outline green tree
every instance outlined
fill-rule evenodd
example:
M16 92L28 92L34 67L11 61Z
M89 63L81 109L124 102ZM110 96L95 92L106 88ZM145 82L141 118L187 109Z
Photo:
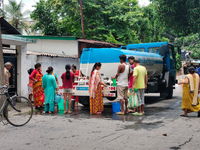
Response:
M28 26L25 22L25 21L29 18L30 12L31 11L27 10L23 12L22 11L22 7L23 9L24 5L21 0L18 4L15 0L8 0L9 5L5 5L5 10L4 15L5 13L5 19L9 21L9 23L15 27L15 28L21 32L23 28L24 29L27 30ZM1 13L3 12L1 9Z
M199 14L200 8L200 1L198 0L157 0L157 4L156 4L158 16L160 21L164 24L163 25L172 30L178 36L186 36L192 33L196 33L200 31L200 12Z
M40 0L35 7L36 9L32 12L31 17L33 19L37 21L37 22L34 27L35 30L42 30L43 34L46 35L68 36L75 36L79 37L81 36L80 11L77 1L69 0L50 0L44 1L46 0Z
M85 29L86 38L91 39L105 41L115 43L128 44L132 43L153 42L164 41L168 40L163 34L164 28L159 22L157 18L156 13L153 13L153 5L146 7L142 7L138 6L138 0L85 0L83 2L83 10ZM34 28L37 30L42 30L45 35L72 36L81 37L82 35L81 21L80 8L79 1L75 0L51 0L43 1L45 0L40 0L35 7L36 9L31 13L31 18L38 21Z
M97 40L110 41L122 43L128 43L139 42L137 38L136 31L133 29L136 27L137 17L142 15L138 8L136 0L116 0L118 1L110 0L107 1L101 0L96 1L92 0L85 0L83 7L84 20L85 26L86 38L91 39ZM31 15L33 19L39 22L35 25L35 29L42 30L45 35L62 35L75 36L79 37L82 35L81 30L81 24L80 7L78 2L73 0L67 0L69 1L61 0L51 0L43 1L45 0L40 0L40 2L35 6L36 8Z
M175 47L176 45L181 46L181 49L186 51L190 51L192 53L191 55L192 59L200 59L200 34L198 33L194 34L191 34L187 36L183 36L175 39L174 42Z

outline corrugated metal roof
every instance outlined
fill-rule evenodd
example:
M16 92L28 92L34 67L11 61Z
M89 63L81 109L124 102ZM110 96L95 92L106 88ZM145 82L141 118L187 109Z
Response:
M73 56L67 55L55 54L51 53L37 52L31 51L27 51L27 54L30 55L35 55L42 56L53 57L57 57L70 58L74 58L74 59L79 57L76 55L71 55Z
M104 46L103 45L107 46L118 47L123 46L119 44L105 42L93 40L83 39L77 39L77 41L81 42L95 44L100 45Z

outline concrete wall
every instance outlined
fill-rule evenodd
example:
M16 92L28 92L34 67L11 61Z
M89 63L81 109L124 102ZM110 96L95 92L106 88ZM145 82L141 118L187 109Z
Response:
M17 45L17 54L18 52L17 59L17 93L22 96L27 96L27 81L26 83L27 74L26 65L27 67L26 51L27 46L26 44L24 45Z
M62 86L61 78L60 78L63 72L64 74L65 70L65 65L68 64L72 65L73 64L77 65L77 66L79 70L78 59L64 58L54 58L42 56L38 56L38 58L37 62L41 63L42 65L42 73L45 74L48 67L51 66L54 68L54 74L55 72L58 76L60 86L61 84Z
M78 42L75 40L52 40L38 39L36 44L27 44L27 51L31 51L44 52L58 54L64 54L61 52L64 52L66 56L67 55L73 56L76 55L78 56Z
M21 80L19 77L18 82L21 88L20 92L21 92L21 95L26 96L27 98L28 94L28 90L27 85L29 81L29 76L27 72L28 69L33 68L34 68L34 65L38 62L42 64L42 73L45 74L48 67L51 66L54 68L54 72L58 75L59 85L62 85L62 82L60 78L63 72L64 74L65 70L65 65L68 64L72 65L73 64L77 65L78 70L79 68L79 61L78 59L64 58L55 58L43 56L30 55L26 55L26 57L25 61L21 64L25 67L22 67L23 72L22 70L21 72L22 76ZM20 94L19 91L18 90L18 94ZM22 66L17 65L20 67ZM20 69L19 67L18 69Z

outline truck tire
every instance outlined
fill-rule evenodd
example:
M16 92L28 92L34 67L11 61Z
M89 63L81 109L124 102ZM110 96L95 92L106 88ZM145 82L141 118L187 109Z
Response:
M173 82L174 81L170 80L168 90L168 96L165 98L170 99L173 97Z
M79 96L79 103L83 105L84 106L88 107L90 104L89 100L89 96Z
M113 101L118 97L106 97L108 100Z
M111 91L111 93L115 93L115 97L106 97L108 100L113 101L116 99L117 99L117 91Z

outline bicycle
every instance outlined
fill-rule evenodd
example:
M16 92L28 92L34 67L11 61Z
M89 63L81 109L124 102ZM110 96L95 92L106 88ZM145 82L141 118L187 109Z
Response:
M0 121L2 121L2 112L3 110L3 115L7 122L14 126L19 127L24 125L28 123L32 117L33 113L33 107L31 101L25 97L21 96L15 95L11 97L10 96L8 92L8 86L6 85L2 86L0 86L0 90L5 89L3 94L0 93L0 95L5 95L6 97L0 110Z

